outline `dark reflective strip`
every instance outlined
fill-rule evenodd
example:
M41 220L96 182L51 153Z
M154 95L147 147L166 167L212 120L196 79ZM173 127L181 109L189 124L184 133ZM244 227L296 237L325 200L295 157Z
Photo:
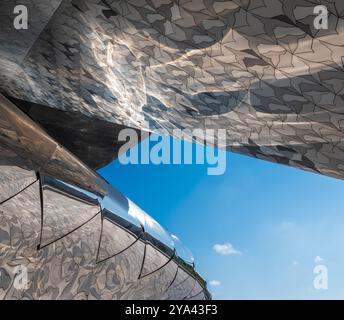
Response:
M99 202L96 195L95 194L93 198L89 194L87 194L91 192L86 193L82 192L82 189L78 190L72 187L65 183L53 178L46 176L42 176L42 183L43 189L47 187L49 187L56 191L69 197L73 197L77 200L82 201L91 205L97 205L100 203Z
M175 252L175 250L171 248L170 247L146 232L146 241L148 242L154 247L169 257L170 257L174 256Z

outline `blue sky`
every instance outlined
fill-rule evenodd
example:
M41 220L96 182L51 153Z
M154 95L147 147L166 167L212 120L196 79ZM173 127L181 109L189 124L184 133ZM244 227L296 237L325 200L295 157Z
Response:
M215 299L344 299L344 181L339 180L268 162L232 153L226 151L227 165L226 173L219 176L207 176L207 165L123 165L117 160L99 171L108 181L158 221L169 231L177 235L194 254L198 272L209 282L209 288ZM328 270L328 290L316 290L313 285L314 275L313 270L317 264L325 265Z

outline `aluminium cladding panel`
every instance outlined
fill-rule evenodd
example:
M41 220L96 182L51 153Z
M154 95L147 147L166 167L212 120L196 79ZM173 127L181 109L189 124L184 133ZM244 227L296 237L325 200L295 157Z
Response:
M1 46L0 65L3 71L7 71L2 75L5 77L13 76L20 70L19 65L23 63L29 52L48 23L57 8L61 4L62 0L51 0L47 1L43 0L23 0L21 1L5 0L0 1L0 36ZM16 5L25 5L28 11L30 19L29 20L30 25L28 29L21 29L17 30L13 25L15 16L13 13Z
M93 269L96 264L96 260L101 228L101 215L99 214L82 226L55 242L41 249L37 249L40 242L41 219L40 188L38 180L31 186L0 206L0 248L1 264L0 269L2 276L0 280L0 299L87 299L93 275ZM14 278L18 271L23 272L23 267L27 272L27 285L18 289L14 284Z
M141 238L132 245L132 246L120 253L104 261L98 262L95 270L95 274L90 292L89 299L123 299L154 300L170 298L181 299L185 298L192 290L194 286L194 281L185 281L184 285L180 285L176 290L180 294L170 295L166 294L176 278L176 274L178 269L178 265L175 260L171 260L162 267L147 275L138 279L141 270L144 257L145 244ZM181 281L191 279L186 272L182 271L184 274L179 277L176 281Z
M135 243L138 239L142 237L144 232L142 222L134 215L132 215L129 209L129 200L116 190L109 185L106 196L100 199L100 203L102 210L103 220L101 241L99 251L98 262L108 259L122 252Z
M128 295L128 299L149 300L160 300L163 295L168 289L168 288L172 282L176 272L177 266L172 259L168 263L159 269L139 279L135 285L135 289L129 297Z
M187 299L190 295L190 294L193 290L196 284L196 280L191 276L189 274L189 277L184 281L177 286L181 291L180 290L181 295L180 299L183 300L187 300Z
M139 279L144 259L145 243L142 239L138 239L134 244L122 252L106 260L98 262L95 271L93 281L90 292L89 299L111 299L134 300L160 299L167 290L173 280L178 267L176 263L172 260L167 264L158 270L146 276Z
M177 274L173 282L163 296L163 299L172 300L182 300L186 298L193 289L195 284L195 280L183 269L179 266L177 273Z
M7 148L0 144L0 204L18 193L29 186L37 180L37 177L35 172L32 168L29 163L20 157L12 150Z
M140 273L144 257L144 251L145 245L142 240L139 240L122 252L106 260L98 262L94 270L94 277L93 277L89 295L89 300L110 300L129 299L135 292L137 283Z
M202 290L202 291L195 295L195 296L188 298L188 300L207 300L206 293L205 295L204 290Z
M37 298L42 299L87 299L89 294L93 276L94 268L96 264L97 253L101 231L101 215L97 214L96 216L76 230L57 241L39 250L36 259L36 267L35 280L37 287Z
M197 297L203 292L203 288L202 287L197 280L194 281L196 281L194 286L192 290L187 296L187 297L184 298L187 300L197 300Z
M84 190L42 175L41 180L43 199L43 221L41 242L40 247L43 247L50 243L51 243L72 232L76 229L80 227L100 212L100 207L98 203L97 197Z
M37 290L35 281L37 248L40 241L41 219L40 190L39 181L36 181L34 184L4 203L0 205L0 270L1 274L0 281L0 299L35 299ZM14 279L17 273L25 271L21 268L27 269L27 277L28 283L26 287L22 288L14 285Z
M185 294L185 290L182 284L189 278L189 274L185 272L182 268L179 267L177 263L176 263L178 267L174 276L173 280L170 285L166 291L162 296L161 299L168 300L179 300L184 298Z
M132 245L139 239L136 236L129 232L121 226L115 224L107 218L103 218L102 223L102 232L100 246L99 248L98 261L103 261L118 254L122 252Z
M171 258L167 256L155 247L150 244L150 243L146 241L145 256L144 263L142 269L141 275L140 276L141 278L153 273L166 265L171 259Z
M144 233L145 244L146 242L145 249L144 260L140 275L140 278L144 277L164 267L173 257L175 252L173 239L171 237L161 225L151 217L135 204L129 200L129 211L133 215L137 216L140 221L143 222Z

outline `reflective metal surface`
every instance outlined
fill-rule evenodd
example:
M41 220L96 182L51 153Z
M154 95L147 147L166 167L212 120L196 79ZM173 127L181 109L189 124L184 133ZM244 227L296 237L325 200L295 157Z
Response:
M171 235L172 240L173 239L175 250L176 248L177 256L185 262L192 266L194 265L194 258L190 250L184 246L177 236L173 235Z
M199 277L194 268L192 256L175 236L170 236L160 224L110 185L73 155L57 143L12 103L0 95L0 273L0 299L180 299L209 298L205 282ZM18 273L25 271L27 281L23 287L17 288L14 280Z
M343 0L192 0L36 0L24 1L29 11L30 26L29 30L16 30L13 26L13 8L16 0L1 0L0 5L1 18L0 39L0 91L9 97L40 105L44 108L70 112L115 124L152 132L175 134L173 129L226 129L226 142L220 141L227 150L338 178L344 179L344 116L342 109L344 102L344 79L343 72L344 50ZM326 29L318 29L314 23L314 9L318 4L328 9L328 24ZM111 159L111 147L105 148L104 162ZM79 155L88 161L83 151ZM92 135L87 145L92 145Z
M36 181L37 179L35 171L30 170L30 166L25 166L26 162L15 153L7 148L0 146L0 152L1 156L0 161L0 203L13 196Z

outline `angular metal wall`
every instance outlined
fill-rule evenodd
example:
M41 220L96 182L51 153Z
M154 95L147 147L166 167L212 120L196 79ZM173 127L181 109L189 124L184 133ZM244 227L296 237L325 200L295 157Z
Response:
M194 270L193 259L188 257L183 261L186 252L175 236L170 235L154 220L85 165L73 155L60 146L30 119L6 98L0 96L0 273L0 299L185 299L192 298L197 294L200 299L209 299L205 283ZM27 274L27 278L18 283L17 279L23 275L24 269ZM180 285L185 277L185 286Z

